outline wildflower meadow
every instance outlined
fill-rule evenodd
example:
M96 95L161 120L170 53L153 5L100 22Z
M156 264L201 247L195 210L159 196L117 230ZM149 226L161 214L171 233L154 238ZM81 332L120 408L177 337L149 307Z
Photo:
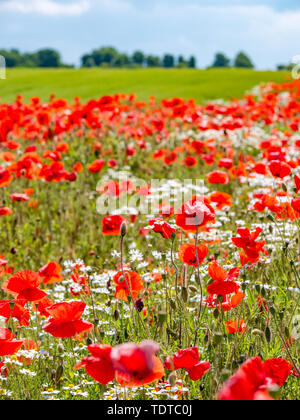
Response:
M261 84L241 98L205 102L201 105L193 99L170 98L141 100L134 94L117 94L86 101L77 98L68 101L53 95L46 101L36 97L26 100L20 95L13 101L0 103L0 400L295 400L299 399L300 287L300 80L290 80L283 83Z

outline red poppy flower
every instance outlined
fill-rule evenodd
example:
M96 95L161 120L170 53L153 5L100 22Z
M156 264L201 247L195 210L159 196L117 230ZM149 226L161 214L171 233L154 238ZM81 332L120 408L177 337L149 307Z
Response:
M189 168L193 167L197 165L197 159L195 157L191 156L187 156L184 160L183 158L182 164Z
M180 260L186 264L189 265L196 267L198 266L196 254L195 245L191 244L183 244L179 249L179 253L178 255ZM202 264L206 257L209 251L206 245L197 245L197 252L198 260L199 264Z
M46 309L52 318L44 325L43 329L48 333L57 338L66 338L73 337L80 334L84 332L90 332L93 328L93 324L89 322L80 320L81 317L86 307L86 303L77 301L68 303L70 302L57 303Z
M176 232L176 230L169 225L169 224L164 221L160 219L154 219L149 221L149 226L151 226L154 233L160 233L162 237L167 238L165 239L170 239L172 234Z
M247 257L247 262L246 260L242 263L245 264L249 261L254 262L252 263L258 262L260 257L260 253L265 253L263 254L268 255L267 251L264 249L265 241L256 241L256 240L262 231L262 228L257 228L252 234L248 228L240 228L236 230L241 237L232 238L233 244L244 251L241 255L243 257Z
M278 385L280 387L282 387L291 373L291 372L293 365L288 362L284 359L278 358L273 358L275 359L270 359L265 361L264 364L264 368L267 376L272 379L272 381Z
M239 274L239 269L232 269L229 273L218 265L219 264L214 263L209 266L208 272L211 278L215 281L207 286L207 292L212 295L220 295L225 296L229 294L235 293L239 290L239 286L232 280L237 278Z
M214 171L206 175L206 177L209 183L212 184L220 184L225 185L229 183L229 177L227 173L225 172L218 171Z
M47 318L51 315L50 314L46 309L52 306L53 306L54 302L50 299L47 297L45 297L37 303L33 303L32 305L35 312L37 311L40 315L41 316L43 316Z
M195 233L198 228L206 226L209 223L215 223L215 213L214 209L210 205L208 199L200 197L195 196L190 200L184 203L181 208L176 211L176 224L186 232L191 232Z
M228 334L233 334L239 332L237 333L242 333L244 332L246 328L246 324L244 320L242 320L238 322L237 320L232 320L234 321L225 321L225 327Z
M11 198L13 202L17 202L28 201L30 200L30 197L26 194L22 194L14 193L10 195Z
M120 231L122 223L124 222L128 223L126 219L125 218L118 215L114 215L112 216L107 216L102 219L102 232L104 235L111 236L116 236L120 235Z
M279 161L272 161L269 166L269 168L273 176L279 178L283 179L291 174L291 167L287 164L283 162Z
M1 301L0 302L0 316L4 317L7 321L11 318L16 318L19 322L19 326L29 326L29 322L30 316L29 310L24 308L25 304L26 304L26 300L3 300Z
M79 369L85 366L86 373L90 376L95 380L103 385L106 385L113 380L115 376L115 371L111 359L111 355L112 347L107 345L99 345L96 344L88 346L88 349L92 356L84 358L81 362L74 367L74 369Z
M296 212L300 213L300 197L295 198L297 199L292 200L292 204L291 202L292 207Z
M159 359L156 356L159 350L159 346L154 342L150 341L146 341L138 345L131 343L122 344L113 348L111 354L111 358L114 368L116 371L116 379L120 384L129 388L149 384L162 378L165 373L163 365Z
M52 284L58 282L60 282L63 278L61 274L60 274L62 270L61 266L57 263L53 262L50 262L39 270L39 274L44 284Z
M296 187L297 193L299 192L300 188L300 175L296 174L294 180L295 185Z
M232 197L230 194L219 192L214 192L216 193L212 193L209 197L210 202L216 203L217 204L217 208L218 210L222 210L225 207L232 207Z
M193 366L193 367L187 370L190 378L192 381L196 381L201 380L205 373L206 374L210 369L210 363L208 362L201 361L197 363Z
M96 173L100 172L103 168L105 164L105 161L102 159L101 159L93 162L88 168L88 170L92 173Z
M16 273L12 276L3 284L2 289L17 297L17 299L24 299L31 302L38 301L42 299L46 296L46 293L38 288L41 281L41 279L37 272L29 271L25 271L27 270Z
M10 330L4 328L0 328L0 357L6 356L13 355L20 350L23 344L23 341L13 341L14 337Z
M7 207L2 207L4 208L0 208L0 217L3 216L9 215L13 214L13 210L11 208Z
M13 180L13 176L11 174L6 168L0 167L0 187L5 187L9 185L12 181Z
M178 350L178 351L173 357L173 362L175 371L176 370L182 368L184 368L188 370L195 366L198 362L199 360L199 356L198 347L193 347L195 348L182 349Z
M128 296L132 295L133 299L137 299L139 292L144 289L143 281L139 274L135 272L129 271L124 271L125 277L124 279L122 271L120 271L114 276L113 281L116 286L116 290L115 297L126 301L128 300Z

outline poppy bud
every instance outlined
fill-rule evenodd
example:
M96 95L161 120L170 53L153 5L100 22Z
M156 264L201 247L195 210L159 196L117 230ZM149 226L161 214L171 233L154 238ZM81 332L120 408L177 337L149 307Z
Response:
M272 342L271 341L271 337L272 339L271 335L271 331L269 327L266 327L265 332L265 336L268 343Z
M273 306L271 307L270 308L270 312L272 315L273 316L277 315L276 314L276 310Z
M189 299L189 295L188 290L186 287L183 287L182 290L182 298L183 302L187 303L188 299Z
M9 306L12 313L13 311L15 306L15 302L11 301L9 304Z
M88 346L92 344L93 343L91 339L88 337L86 341L87 345Z
M64 369L62 365L59 365L56 371L56 382L57 382L61 379L63 375Z
M173 231L171 234L171 239L173 243L174 239L175 241L176 235Z
M216 308L213 313L214 318L217 319L219 318L219 310Z
M251 333L252 335L257 336L262 336L260 337L264 336L264 332L258 329L253 329Z
M177 377L176 373L174 372L172 372L169 377L168 380L169 384L170 382L171 387L174 387L176 385Z
M142 299L137 299L139 300L136 300L135 304L135 308L136 308L138 312L142 312L143 308L144 308L144 304Z
M61 355L64 351L64 347L63 344L60 343L57 348L58 351Z
M189 286L190 293L191 292L197 293L198 291L197 287L196 287L193 285Z
M120 319L120 314L118 310L116 309L114 312L113 317L115 321L118 321L119 317Z
M120 231L122 239L124 237L125 237L128 232L127 224L124 220L124 222L122 222Z

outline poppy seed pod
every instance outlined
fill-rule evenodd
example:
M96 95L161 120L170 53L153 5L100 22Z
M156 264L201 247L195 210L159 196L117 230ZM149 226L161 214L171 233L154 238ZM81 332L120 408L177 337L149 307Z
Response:
M120 231L121 237L125 237L128 232L128 229L127 224L124 220L124 222L122 222Z
M177 377L176 373L174 372L172 372L169 377L168 380L169 384L170 382L171 387L174 387L176 385Z

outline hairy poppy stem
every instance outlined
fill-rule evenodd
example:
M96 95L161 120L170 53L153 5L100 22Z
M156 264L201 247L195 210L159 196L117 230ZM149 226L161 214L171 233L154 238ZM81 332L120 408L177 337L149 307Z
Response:
M199 284L201 292L200 303L198 315L196 325L196 331L195 335L194 346L196 346L198 338L198 326L201 316L202 311L203 291L202 284L200 276L200 266L198 254L198 225L196 226L195 245L195 252L197 264L197 272L196 270L198 283Z
M128 284L128 282L124 271L123 254L124 256L124 239L125 235L121 234L120 242L121 256L121 269L124 280L129 291L130 297L131 297L132 305L137 314L139 322L140 322L147 336L149 337L150 335L146 328L138 310L135 305L131 289L130 280Z

